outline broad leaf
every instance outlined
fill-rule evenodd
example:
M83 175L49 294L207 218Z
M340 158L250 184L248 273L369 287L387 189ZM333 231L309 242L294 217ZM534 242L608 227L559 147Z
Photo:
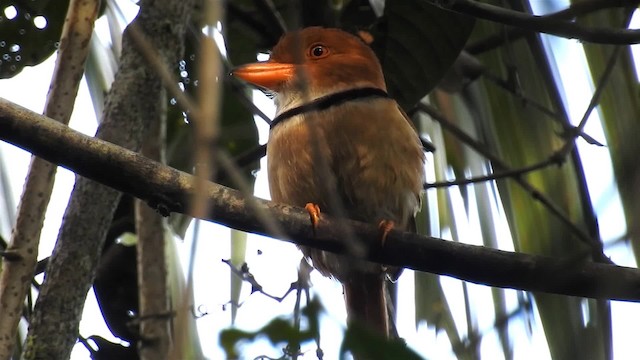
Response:
M474 24L474 19L463 15L444 10L424 1L398 0L400 1L387 1L383 16L370 31L374 39L372 46L381 61L386 78L389 93L396 99L403 108L409 109L435 87L455 61L467 40Z
M59 46L60 37L68 6L69 0L54 1L50 0L30 1L0 0L0 78L8 78L17 74L26 66L37 65L49 57Z

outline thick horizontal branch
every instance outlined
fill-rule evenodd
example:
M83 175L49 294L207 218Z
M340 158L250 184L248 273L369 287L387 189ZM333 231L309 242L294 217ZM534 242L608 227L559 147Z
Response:
M608 28L595 28L587 27L568 21L560 20L546 16L537 16L492 5L472 0L453 0L441 1L429 0L429 2L440 4L445 8L482 19L529 30L594 43L623 45L640 43L640 30L635 30ZM616 1L612 1L611 7L619 6Z
M509 252L469 245L392 230L382 248L376 241L365 257L372 261L455 277L466 281L493 286L594 298L640 301L640 270L632 268ZM76 173L137 197L146 201L165 215L171 212L189 213L188 203L194 192L194 177L112 144L83 135L50 119L0 98L0 139L13 144ZM346 226L358 239L379 239L379 229L374 225L322 216L314 237L306 210L255 198L246 199L240 192L212 183L207 183L204 190L210 204L209 212L205 219L244 231L270 236L274 235L258 219L256 207L270 216L284 232L285 241L334 252L343 252L345 247L338 239L343 239Z

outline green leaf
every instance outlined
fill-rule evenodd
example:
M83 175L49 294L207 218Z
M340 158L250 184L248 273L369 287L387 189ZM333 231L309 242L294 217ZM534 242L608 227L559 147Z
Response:
M422 360L423 358L409 348L402 339L387 339L365 327L355 324L351 324L347 329L340 350L341 359L345 359L346 352L349 352L370 360L402 359L405 360Z
M0 0L0 78L9 78L15 76L26 66L34 66L44 61L58 48L63 24L66 16L69 0L54 1L50 0L30 1L26 0L22 1ZM15 10L15 16L9 19L6 15L11 10Z
M454 62L469 37L474 24L475 19L445 10L423 1L395 0L397 1L387 1L383 16L371 30L374 40L371 45L381 61L386 78L388 90L403 108L409 109L435 87Z
M235 229L231 229L231 264L234 266L239 268L245 261L247 242L247 233ZM231 316L232 324L235 323L241 291L244 280L232 272L230 274L230 289L231 311Z
M315 299L302 309L301 314L304 320L302 322L308 324L306 329L298 329L293 326L291 319L280 318L276 318L260 329L254 332L250 332L237 329L228 329L221 331L219 339L220 343L228 358L235 359L240 357L237 350L238 343L245 341L253 341L259 337L265 337L270 341L273 346L284 343L288 344L288 348L297 349L298 345L304 342L313 340L318 338L319 334L319 316L322 311L322 305Z

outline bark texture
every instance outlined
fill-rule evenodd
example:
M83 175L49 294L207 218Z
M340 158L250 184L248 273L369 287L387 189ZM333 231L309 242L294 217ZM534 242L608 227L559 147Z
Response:
M4 259L0 273L0 308L2 312L0 319L0 359L5 359L11 356L16 341L15 337L20 319L22 315L26 295L29 290L38 255L38 245L47 207L52 193L57 166L35 156L32 157L20 202L16 222L6 251L14 255L14 260ZM89 44L99 7L100 0L74 0L69 3L65 24L62 31L59 51L44 111L45 115L59 121L64 124L68 124L74 107L76 96L89 50Z
M118 191L82 177L78 177L67 208L54 250L47 268L44 282L30 323L25 352L25 359L69 359L71 350L77 339L79 324L87 292L93 281L107 231L121 195ZM138 150L151 121L163 116L161 102L165 100L165 94L158 76L146 66L147 62L140 54L131 38L130 31L140 31L157 51L157 55L170 70L174 68L184 52L183 40L194 1L168 1L146 0L141 2L138 16L126 29L123 38L123 50L119 69L108 97L104 115L96 137L132 150Z
M137 254L137 266L139 297L139 331L142 341L138 342L139 355L142 360L167 360L171 343L171 324L169 290L167 274L167 260L165 238L166 223L163 217L138 198L135 202L136 230L138 241L136 246ZM164 163L165 125L164 119L159 119L151 128L141 150L141 154L157 161Z

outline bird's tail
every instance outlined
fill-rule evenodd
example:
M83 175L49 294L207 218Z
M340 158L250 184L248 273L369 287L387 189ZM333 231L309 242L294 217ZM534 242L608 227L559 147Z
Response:
M387 311L385 288L385 278L380 274L353 274L348 281L343 283L347 313L349 323L357 323L385 337L389 337L389 317Z

